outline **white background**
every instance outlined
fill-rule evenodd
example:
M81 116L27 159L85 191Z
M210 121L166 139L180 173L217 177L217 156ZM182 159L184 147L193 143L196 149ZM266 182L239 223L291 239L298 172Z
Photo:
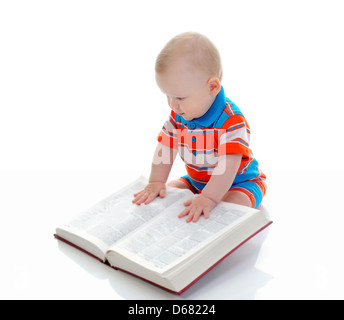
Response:
M181 299L310 299L343 298L343 205L342 201L343 179L343 97L344 79L343 8L340 0L254 1L203 0L143 1L46 1L0 1L0 243L1 249L0 298L41 298L171 299L175 297L129 276L117 273L57 242L52 237L54 227L142 175L148 175L156 137L169 112L166 100L155 84L154 73L155 58L165 43L176 34L186 31L197 31L205 34L216 44L222 56L224 71L223 85L227 96L239 106L246 116L252 131L251 147L263 170L268 175L269 189L263 204L274 223L269 230L239 250L188 291ZM179 158L170 178L178 178L184 171Z

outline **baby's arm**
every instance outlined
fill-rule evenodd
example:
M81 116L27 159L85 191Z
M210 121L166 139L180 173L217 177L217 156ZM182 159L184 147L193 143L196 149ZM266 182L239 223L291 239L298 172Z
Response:
M143 203L148 204L158 196L165 197L166 187L166 183L174 161L177 154L177 149L173 149L166 146L162 144L158 143L157 147L154 154L153 159L149 181L149 184L145 188L145 189L135 194L132 202L138 205Z
M240 165L242 157L242 154L229 154L220 156L217 167L215 168L209 181L201 193L185 203L186 209L178 216L181 218L188 215L186 222L197 222L200 216L204 213L205 219L209 218L209 214L221 200L226 193L230 188L234 180Z

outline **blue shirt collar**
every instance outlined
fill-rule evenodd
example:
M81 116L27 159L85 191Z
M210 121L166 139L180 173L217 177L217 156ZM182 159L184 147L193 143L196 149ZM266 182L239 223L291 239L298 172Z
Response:
M185 119L181 117L182 123L187 125L190 128L203 128L212 127L212 124L217 121L220 116L223 112L224 108L226 104L226 98L224 90L224 89L221 85L221 89L214 102L207 112L202 116L198 118L196 118L190 121L186 121Z

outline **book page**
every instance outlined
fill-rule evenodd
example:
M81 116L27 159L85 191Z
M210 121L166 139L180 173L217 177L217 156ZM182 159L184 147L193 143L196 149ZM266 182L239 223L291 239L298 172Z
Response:
M157 272L162 273L176 265L198 251L199 248L219 237L242 220L258 210L243 207L223 202L219 203L215 209L211 212L210 216L207 220L202 216L197 223L186 223L185 218L179 219L177 215L185 209L182 201L171 206L145 226L139 229L133 234L127 237L111 249L126 257L139 263L144 266Z
M102 248L108 248L115 243L161 213L166 208L180 199L180 194L187 191L168 187L165 198L157 198L148 205L137 205L132 203L133 198L133 194L141 190L146 186L147 182L146 178L140 178L129 186L105 199L86 211L64 227L81 235L88 235L89 240L93 242L95 238Z

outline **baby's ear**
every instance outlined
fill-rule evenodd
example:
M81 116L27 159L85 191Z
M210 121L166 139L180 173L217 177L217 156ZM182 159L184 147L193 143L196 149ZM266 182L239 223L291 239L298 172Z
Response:
M208 80L208 85L209 91L212 96L217 96L221 89L221 85L220 81L217 77L213 77Z

